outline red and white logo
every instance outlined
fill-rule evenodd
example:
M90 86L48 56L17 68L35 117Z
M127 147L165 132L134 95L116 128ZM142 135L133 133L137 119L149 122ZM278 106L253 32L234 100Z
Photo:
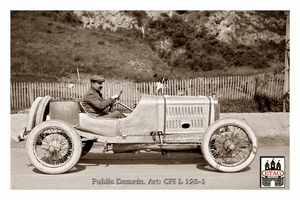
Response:
M281 170L264 170L262 173L263 176L270 177L279 177L284 175L284 172Z

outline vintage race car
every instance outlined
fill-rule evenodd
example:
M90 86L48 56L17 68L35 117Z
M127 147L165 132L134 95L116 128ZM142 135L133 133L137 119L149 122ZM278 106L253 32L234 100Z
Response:
M220 111L218 101L215 96L167 96L143 95L136 107L132 109L120 102L116 101L131 111L127 116L121 119L97 118L90 116L84 109L81 102L77 100L54 100L49 96L39 97L33 102L28 115L28 121L22 138L26 139L26 153L29 160L39 171L50 174L57 174L67 172L77 164L81 157L87 154L96 141L104 144L104 153L110 151L114 153L133 152L140 151L146 153L153 151L159 151L165 154L169 151L178 151L197 150L214 169L224 172L237 172L250 165L254 159L257 151L257 139L251 128L243 121L235 119L220 119Z

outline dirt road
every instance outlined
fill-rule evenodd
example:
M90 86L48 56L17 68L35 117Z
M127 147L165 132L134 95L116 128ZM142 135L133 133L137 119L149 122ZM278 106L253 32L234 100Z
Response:
M158 153L122 154L101 153L101 146L93 147L92 151L82 158L76 166L69 172L59 175L49 175L41 173L31 165L26 156L25 151L24 144L20 143L11 148L11 189L103 189L107 190L112 189L190 189L260 189L260 156L285 156L286 168L286 185L284 189L289 189L289 146L274 147L266 146L259 146L258 154L252 164L243 171L236 173L220 173L211 168L202 156L194 153L172 153L169 155L162 155Z
M289 189L290 185L289 180L290 171L289 125L289 114L285 113L277 114L268 113L260 114L232 114L221 114L222 118L234 117L246 121L254 131L258 139L258 153L255 159L250 166L243 171L236 173L223 173L217 172L210 167L202 156L194 153L183 153L167 155L162 155L158 153L124 154L103 154L100 146L93 147L90 153L83 157L75 167L67 173L59 175L47 175L41 173L31 165L26 156L25 149L25 142L17 143L11 139L10 153L11 151L11 189L180 189L260 189L260 156L284 156L286 160L286 184L284 189ZM25 115L11 115L11 136L17 136L26 124L27 119Z

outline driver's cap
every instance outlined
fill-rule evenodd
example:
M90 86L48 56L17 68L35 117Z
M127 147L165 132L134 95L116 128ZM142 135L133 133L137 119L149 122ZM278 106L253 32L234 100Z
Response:
M90 79L90 81L95 82L105 82L105 79L101 76L97 75L93 75Z

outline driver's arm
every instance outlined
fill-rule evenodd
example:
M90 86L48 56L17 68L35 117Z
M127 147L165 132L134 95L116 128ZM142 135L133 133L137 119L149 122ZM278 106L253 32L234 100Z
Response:
M109 98L102 101L99 100L94 94L90 93L91 94L88 94L84 97L84 101L93 106L100 109L100 110L104 110L107 107L111 105L114 101L114 99L113 98Z

